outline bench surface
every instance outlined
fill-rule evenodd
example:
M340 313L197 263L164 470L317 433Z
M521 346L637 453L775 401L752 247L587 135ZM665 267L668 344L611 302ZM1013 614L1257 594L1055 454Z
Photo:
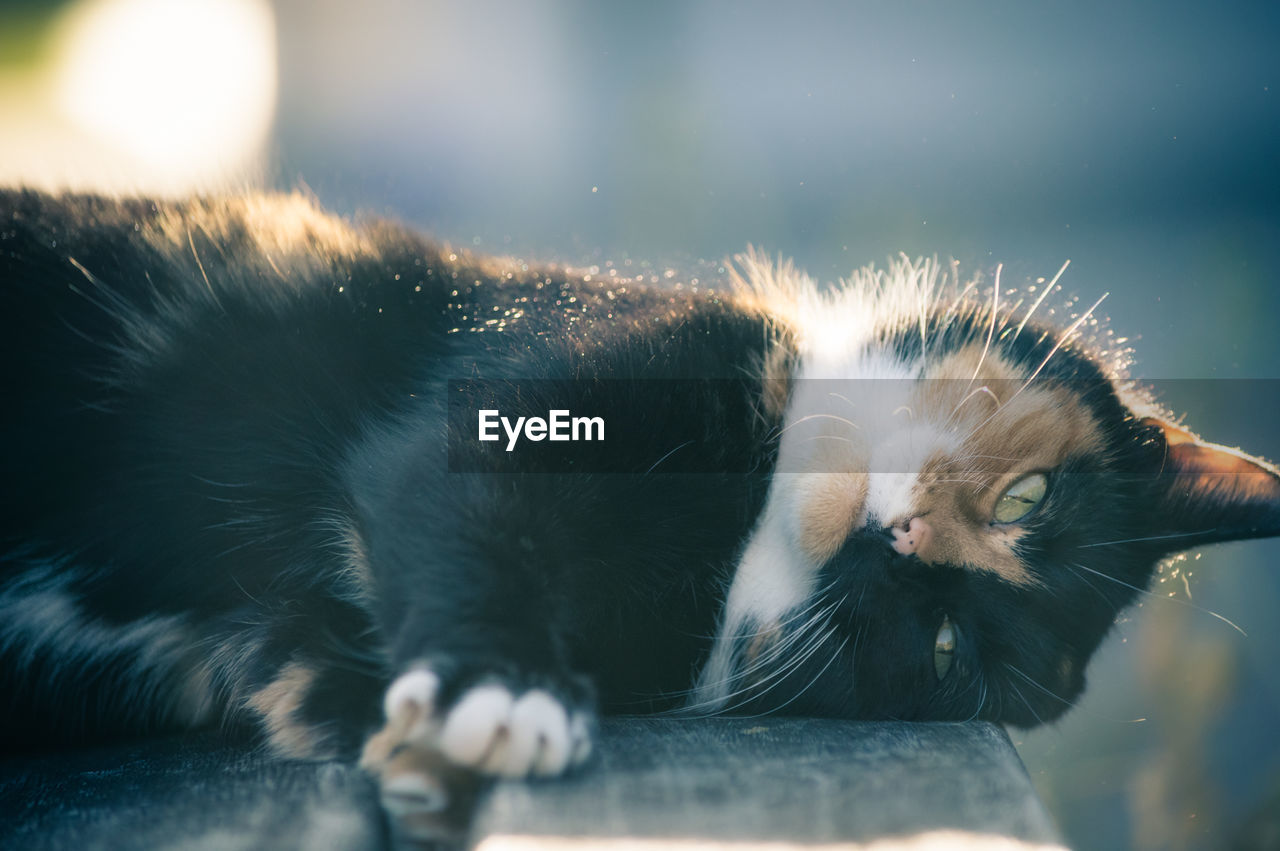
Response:
M911 724L769 718L715 720L614 719L603 722L595 756L583 771L557 781L499 783L479 792L468 842L486 851L562 848L663 849L762 848L1056 848L1060 840L1006 734L991 723ZM53 849L113 848L178 848L377 849L403 843L402 834L384 820L373 782L359 770L339 763L276 762L210 734L0 761L0 848Z

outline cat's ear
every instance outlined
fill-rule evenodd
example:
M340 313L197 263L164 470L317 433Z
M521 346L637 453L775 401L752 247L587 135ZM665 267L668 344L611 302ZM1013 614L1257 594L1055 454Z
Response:
M1168 551L1180 550L1214 542L1280 535L1280 471L1270 464L1236 449L1206 442L1186 429L1155 418L1146 418L1141 425L1161 430L1165 447L1158 478L1160 525L1168 530Z

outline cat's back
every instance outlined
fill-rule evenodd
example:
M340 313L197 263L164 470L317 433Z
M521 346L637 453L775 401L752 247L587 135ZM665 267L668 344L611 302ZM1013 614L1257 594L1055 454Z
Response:
M352 224L297 193L160 201L0 189L0 442L0 463L7 481L0 527L0 551L44 523L57 523L48 536L69 539L68 526L95 530L87 537L120 540L117 505L168 516L196 481L226 480L231 473L313 489L369 424L449 377L494 375L499 377L741 375L762 340L759 321L727 300L506 258L477 257L425 239L395 224L374 219ZM132 518L141 541L156 524ZM179 512L182 521L205 518L193 509Z
M112 506L159 512L185 492L184 483L229 459L244 465L299 464L299 453L332 434L335 446L374 394L390 395L411 369L406 350L430 357L434 309L443 298L440 282L423 280L417 310L390 310L405 288L396 272L432 256L432 246L384 222L357 229L298 195L257 195L172 202L2 189L0 193L0 463L6 482L0 540L6 553L22 549L38 534L64 541L104 538L102 530L123 525Z
M29 341L35 337L20 330L35 323L47 328L55 315L63 325L74 319L82 336L93 337L96 330L127 334L142 322L177 323L219 315L229 321L271 311L292 312L307 304L347 302L359 310L378 289L382 276L375 272L436 254L436 248L388 222L371 222L359 227L328 213L300 194L252 194L168 201L0 188L0 298L5 308L4 320ZM439 286L425 287L425 299L440 295ZM327 298L348 293L345 299Z

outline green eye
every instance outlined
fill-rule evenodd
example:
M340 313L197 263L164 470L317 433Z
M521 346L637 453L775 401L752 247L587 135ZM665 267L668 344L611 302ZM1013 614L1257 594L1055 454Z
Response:
M1003 524L1014 523L1026 517L1043 499L1047 491L1048 478L1044 473L1033 473L1014 482L997 500L994 512L994 522Z
M944 679L952 664L956 647L958 632L948 617L944 616L942 623L936 635L933 661L935 672L939 680Z

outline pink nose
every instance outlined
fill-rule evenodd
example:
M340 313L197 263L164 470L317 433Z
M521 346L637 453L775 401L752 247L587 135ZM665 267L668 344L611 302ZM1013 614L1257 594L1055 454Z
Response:
M894 550L900 554L907 555L916 553L928 546L932 533L930 525L921 517L913 517L903 526L893 528L894 541L893 546Z

